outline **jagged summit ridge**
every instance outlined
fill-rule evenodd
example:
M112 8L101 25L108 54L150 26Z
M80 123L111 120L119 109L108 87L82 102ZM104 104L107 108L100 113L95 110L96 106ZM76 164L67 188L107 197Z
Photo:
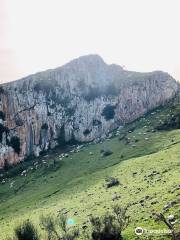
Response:
M87 85L90 84L105 84L114 81L120 82L125 80L129 81L130 80L139 80L145 77L158 74L162 76L163 75L167 75L164 77L170 77L170 74L160 71L156 71L147 73L143 73L125 70L120 65L114 64L109 65L104 61L102 57L97 54L91 54L83 56L78 58L74 59L62 66L54 69L51 69L33 74L18 80L12 82L1 84L3 86L12 88L13 86L16 87L17 83L20 88L26 85L30 87L39 81L56 81L54 82L65 80L67 79L71 84L80 84L82 80L86 81ZM26 84L24 83L26 80Z
M77 64L82 65L80 64L89 65L107 65L101 56L97 54L88 54L90 55L85 55L70 61L70 62L64 65L64 66L69 65L74 65L72 64L79 65Z
M111 65L106 64L102 57L96 54L92 54L88 55L82 56L71 61L60 67L53 69L51 69L34 74L15 81L13 82L3 84L4 86L8 85L10 87L16 87L17 82L19 83L19 87L21 87L21 85L28 85L29 87L33 86L34 83L38 81L55 81L60 83L58 84L62 84L60 82L68 80L70 84L75 85L75 84L80 85L82 80L86 81L87 85L92 84L104 84L112 80L112 74L116 75L121 73L124 70L121 66L113 64ZM24 81L26 81L26 84L24 84Z

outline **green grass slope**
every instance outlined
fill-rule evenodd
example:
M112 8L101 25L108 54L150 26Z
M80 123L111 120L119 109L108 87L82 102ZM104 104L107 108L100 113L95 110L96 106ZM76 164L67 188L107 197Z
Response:
M87 145L78 152L70 153L68 157L60 159L58 152L21 164L21 167L27 171L26 176L19 175L7 177L1 176L0 191L0 239L5 239L13 234L13 228L24 219L31 219L38 227L39 223L39 216L42 214L57 214L59 209L75 220L77 226L81 228L83 224L88 224L89 215L101 215L110 210L113 205L117 203L123 206L129 205L128 212L131 218L131 222L129 226L123 233L124 239L149 239L145 237L137 238L133 230L140 225L148 230L159 229L167 229L163 224L154 221L153 213L162 212L165 205L174 200L178 200L180 195L178 180L180 169L180 129L164 131L154 131L154 128L180 112L180 105L174 107L168 107L154 111L132 123L115 133L115 136L101 143ZM104 188L105 180L108 176L117 177L121 184L108 189ZM179 205L177 204L165 212L166 216L173 214L178 218ZM102 158L100 150L104 148L112 149L113 154ZM167 237L155 235L151 239L169 239ZM13 171L19 169L18 165ZM8 173L12 173L11 169ZM43 240L43 233L41 232Z

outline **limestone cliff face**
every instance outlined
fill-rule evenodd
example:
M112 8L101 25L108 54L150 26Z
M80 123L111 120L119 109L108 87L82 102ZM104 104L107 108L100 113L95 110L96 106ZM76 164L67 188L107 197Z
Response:
M33 155L37 156L43 151L54 147L58 145L62 145L69 141L77 141L82 142L91 141L100 138L104 138L111 131L119 126L131 121L142 115L146 112L164 103L175 95L179 86L171 76L166 73L158 71L149 73L141 73L126 71L117 65L108 65L98 56L94 55L90 55L74 60L59 68L35 74L20 80L5 84L0 86L0 167L3 167L6 162L13 164L23 160L26 156Z

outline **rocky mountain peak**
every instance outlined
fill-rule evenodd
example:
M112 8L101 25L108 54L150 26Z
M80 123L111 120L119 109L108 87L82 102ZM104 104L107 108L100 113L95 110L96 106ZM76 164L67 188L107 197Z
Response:
M129 71L125 71L122 67L114 64L110 65L106 64L100 56L96 55L87 55L74 60L63 66L53 70L49 70L35 74L14 82L6 84L0 85L0 167L3 167L5 163L14 164L23 160L30 155L38 156L43 152L58 146L70 143L82 142L97 141L108 136L111 131L141 116L148 111L159 106L164 104L178 92L179 85L169 74L158 71L149 73L141 73Z
M89 66L95 66L93 67L103 66L107 65L104 61L102 57L100 55L94 54L90 54L88 55L82 56L73 60L66 64L66 66L69 65L74 65L78 66L79 64L79 66L84 65L88 67Z

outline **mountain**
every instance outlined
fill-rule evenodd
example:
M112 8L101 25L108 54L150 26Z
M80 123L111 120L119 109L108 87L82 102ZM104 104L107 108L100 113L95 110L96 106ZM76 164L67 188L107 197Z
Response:
M162 222L157 221L156 214L163 213L166 219L171 217L175 223L173 227L178 233L180 229L179 227L180 217L179 213L180 207L180 186L178 181L179 177L180 139L180 101L176 104L174 100L165 105L154 110L122 128L113 131L113 136L99 143L93 143L73 146L71 151L60 153L58 149L52 153L49 152L45 155L25 161L5 171L0 171L0 240L14 239L14 230L20 224L24 223L27 219L35 225L40 235L41 240L48 239L47 234L40 224L40 220L42 216L58 216L62 214L73 220L75 226L68 225L68 229L79 228L80 232L79 240L87 240L87 236L83 236L84 229L91 231L90 216L100 217L106 215L106 212L112 212L112 206L117 205L123 207L127 207L127 215L130 216L130 224L123 232L123 239L130 240L138 239L135 233L135 227L141 227L150 231L154 231L154 235L147 237L156 240L169 240L170 238L167 226ZM113 178L118 179L119 184L108 188L106 186L108 178ZM110 150L112 154L104 156L104 150ZM159 229L164 231L164 235L159 234ZM142 239L146 239L146 235L144 234Z
M68 143L98 141L107 137L113 130L126 123L131 122L141 116L145 113L161 105L164 105L167 101L175 96L179 88L179 84L167 73L156 71L148 73L143 73L127 71L120 66L113 64L108 66L99 55L89 55L78 58L59 68L38 73L16 81L0 85L0 166L15 164L32 155L38 156L46 150L55 148L57 146L63 146Z

